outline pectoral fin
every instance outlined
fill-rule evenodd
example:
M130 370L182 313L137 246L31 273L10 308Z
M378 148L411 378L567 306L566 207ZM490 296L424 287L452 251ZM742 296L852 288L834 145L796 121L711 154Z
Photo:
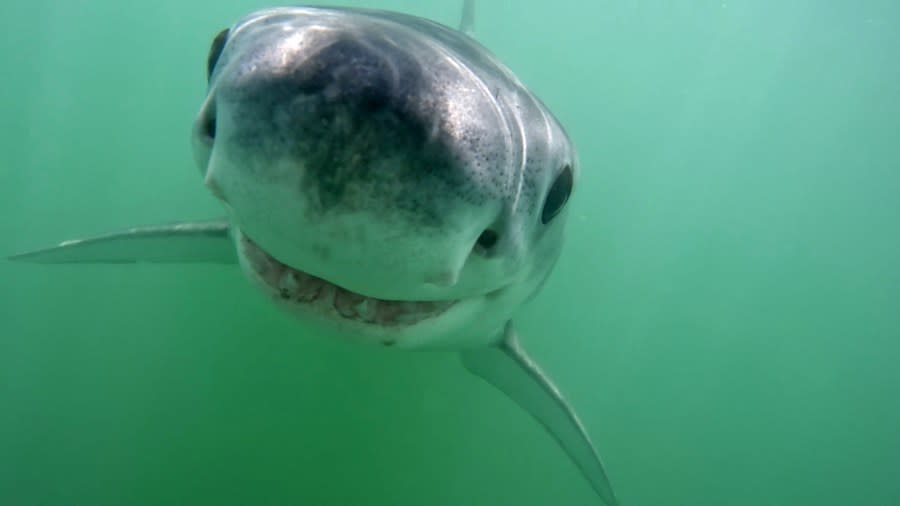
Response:
M160 263L237 263L234 246L230 239L229 224L225 219L211 221L186 222L133 228L99 236L65 241L55 246L10 256L9 260L37 263L135 263L139 262Z
M595 491L608 506L614 506L618 504L601 460L578 417L558 389L520 345L511 322L507 322L502 341L491 347L469 350L462 353L463 363L469 371L492 384L536 418L558 442L580 469Z

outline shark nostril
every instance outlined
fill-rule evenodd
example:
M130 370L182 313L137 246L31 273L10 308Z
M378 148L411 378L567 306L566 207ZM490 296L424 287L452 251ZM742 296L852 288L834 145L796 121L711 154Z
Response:
M490 229L485 229L480 235L477 240L477 245L484 250L489 250L494 247L497 243L499 239L499 235L495 231Z
M432 274L425 279L427 283L440 287L449 287L455 285L458 280L458 272L451 270L441 272Z

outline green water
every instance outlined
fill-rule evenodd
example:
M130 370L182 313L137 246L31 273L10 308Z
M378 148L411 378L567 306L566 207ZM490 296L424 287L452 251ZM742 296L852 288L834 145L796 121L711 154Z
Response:
M481 2L478 36L554 109L579 146L583 173L571 211L566 250L550 283L519 319L525 343L568 393L599 445L623 505L895 505L900 503L900 67L900 4L895 1L533 1ZM133 266L45 267L0 263L0 505L306 504L311 505L595 505L590 489L549 437L506 399L464 372L453 355L391 353L311 339L249 287L237 270L223 267ZM1 4L0 183L0 252L7 253L134 224L219 216L219 206L204 190L190 153L189 126L204 94L204 61L212 35L263 2L247 1L149 2L14 0ZM369 4L456 23L458 1L381 0Z

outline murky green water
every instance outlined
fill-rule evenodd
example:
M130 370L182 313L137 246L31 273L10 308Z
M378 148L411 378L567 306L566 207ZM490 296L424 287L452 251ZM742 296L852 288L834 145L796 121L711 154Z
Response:
M900 505L900 122L900 4L894 1L558 2L481 2L479 36L551 105L579 145L583 175L570 219L568 244L554 277L519 319L524 340L576 404L599 445L623 505ZM593 494L549 437L507 400L464 372L453 355L387 353L299 336L292 322L255 293L236 270L223 267L129 266L41 267L0 263L0 505L310 504L315 505L593 505ZM219 206L204 190L190 154L189 127L204 93L204 63L210 38L240 15L267 4L251 1L144 2L17 0L0 5L3 81L0 102L0 252L7 253L133 224L219 216ZM365 5L411 12L455 24L458 1L383 0Z

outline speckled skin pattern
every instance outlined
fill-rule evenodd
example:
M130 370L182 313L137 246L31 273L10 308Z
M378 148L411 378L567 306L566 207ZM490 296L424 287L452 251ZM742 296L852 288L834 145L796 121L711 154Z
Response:
M549 189L565 166L571 168L577 181L577 159L569 138L553 115L512 73L478 42L450 28L419 18L390 12L350 9L291 7L257 11L231 27L211 70L209 92L194 126L195 154L209 188L223 201L238 233L282 264L325 280L360 296L396 301L457 301L449 311L405 326L386 326L338 319L294 301L284 301L292 311L321 328L364 339L414 347L481 344L494 338L515 309L541 286L559 255L566 210L545 225L540 219ZM249 276L274 295L285 293L259 273L259 266L244 253L241 260ZM497 238L487 248L477 240L487 230Z

